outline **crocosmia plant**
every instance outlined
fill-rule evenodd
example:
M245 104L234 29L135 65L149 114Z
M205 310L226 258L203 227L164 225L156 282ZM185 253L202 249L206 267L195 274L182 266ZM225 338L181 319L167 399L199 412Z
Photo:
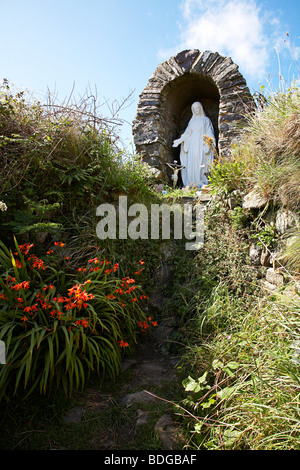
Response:
M6 364L0 368L0 400L22 390L27 396L36 389L45 394L62 386L67 395L75 388L83 388L91 373L97 373L101 379L107 374L113 379L118 372L124 352L131 351L141 327L147 320L140 304L148 300L137 284L135 279L129 276L123 277L119 274L120 268L119 264L96 256L87 260L86 265L77 269L77 274L66 274L65 270L59 269L52 260L59 255L58 250L65 250L64 243L56 241L43 256L36 256L33 243L18 244L15 239L15 250L10 250L0 241L0 263L1 267L0 288L0 340L4 340L6 347ZM135 275L140 275L143 263L140 259ZM68 255L60 258L68 259Z

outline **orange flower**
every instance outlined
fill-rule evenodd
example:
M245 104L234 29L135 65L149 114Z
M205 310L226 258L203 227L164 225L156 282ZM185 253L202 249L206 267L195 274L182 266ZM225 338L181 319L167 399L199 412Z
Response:
M79 267L77 271L80 272L86 272L86 268L84 267L80 268Z
M22 264L20 260L15 260L15 264L17 268L22 268L23 265Z
M119 263L116 263L113 268L113 271L116 272L117 271L119 267Z
M112 299L116 299L116 298L113 294L109 294L108 296L107 294L107 299L110 299L108 300Z
M119 341L119 346L121 347L125 347L129 346L129 344L123 340Z
M19 245L19 248L22 253L26 255L27 255L30 249L35 245L32 244L26 243L22 245Z
M140 260L139 262L142 266L144 263L144 261Z
M24 281L22 282L17 284L11 287L11 289L15 290L17 291L21 289L25 289L29 288L29 286L30 282L28 281Z
M123 283L121 284L122 288L125 284L127 284L135 283L135 280L128 277L124 278L122 278Z
M76 296L77 295L81 292L81 286L80 284L76 284L76 285L69 289L68 288L69 296L73 294Z
M25 313L34 314L32 313L38 310L37 305L39 304L33 304L35 305L25 307L23 310Z
M46 268L44 261L43 261L35 256L36 255L32 255L29 259L30 260L34 260L33 265L32 263L32 268L35 268L45 270Z
M47 286L43 287L43 290L47 291L45 290L49 289L52 290L56 287L52 285L45 285Z
M75 321L75 325L78 326L76 325L81 325L85 328L89 327L88 326L88 321L83 319Z
M121 295L124 294L124 290L120 288L118 288L118 290L117 288L115 292L121 294Z
M54 245L57 246L63 247L65 244L61 242L54 242Z
M16 282L16 278L14 277L8 276L6 279L6 286L8 283L15 282Z
M138 287L134 286L130 286L125 292L125 294L129 293L136 289Z
M56 297L54 297L53 300L54 301L58 303L62 303L67 302L68 299L64 297L60 296Z
M68 309L76 307L76 308L81 309L82 305L85 309L88 306L87 301L92 299L94 298L94 294L89 294L84 290L83 292L81 288L82 284L76 284L76 285L69 289L68 288L69 296L69 297L73 296L73 303L68 306ZM71 299L67 299L67 301L71 302Z

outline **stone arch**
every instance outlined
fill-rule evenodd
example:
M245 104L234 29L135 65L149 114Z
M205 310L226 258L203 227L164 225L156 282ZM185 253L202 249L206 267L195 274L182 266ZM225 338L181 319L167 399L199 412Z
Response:
M219 156L230 156L230 151L233 141L238 138L240 126L245 120L244 115L246 109L253 108L254 102L245 80L240 73L237 65L233 63L232 59L209 51L203 52L196 50L185 50L158 66L152 75L140 96L136 116L133 122L133 135L137 154L143 157L144 161L161 170L163 177L167 179L167 171L165 162L179 161L179 149L172 148L172 141L179 136L185 128L191 116L191 104L195 101L201 102L207 115L213 123L217 142L217 148Z

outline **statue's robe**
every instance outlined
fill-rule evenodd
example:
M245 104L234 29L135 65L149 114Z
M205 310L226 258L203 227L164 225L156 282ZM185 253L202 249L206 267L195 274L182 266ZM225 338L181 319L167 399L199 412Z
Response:
M205 173L208 173L214 157L214 153L213 149L215 145L215 140L213 127L209 118L204 115L198 116L194 115L189 122L187 128L181 137L182 141L180 153L180 158L181 164L185 167L181 173L183 184L184 186L191 185L197 185L202 186L208 183ZM212 145L208 145L205 141L204 136L206 136L211 139Z

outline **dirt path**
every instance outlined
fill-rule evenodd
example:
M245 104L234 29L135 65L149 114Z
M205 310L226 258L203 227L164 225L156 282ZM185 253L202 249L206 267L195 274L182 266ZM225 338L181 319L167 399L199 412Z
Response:
M73 408L64 416L64 424L70 424L79 423L86 419L91 420L99 416L103 418L103 426L97 429L92 439L91 447L101 450L146 449L179 449L183 447L178 431L178 422L172 401L176 396L181 387L176 372L176 368L179 359L165 351L162 347L163 343L160 336L156 335L147 339L137 346L134 358L123 360L119 384L112 390L95 388L89 389L81 399L81 404Z

